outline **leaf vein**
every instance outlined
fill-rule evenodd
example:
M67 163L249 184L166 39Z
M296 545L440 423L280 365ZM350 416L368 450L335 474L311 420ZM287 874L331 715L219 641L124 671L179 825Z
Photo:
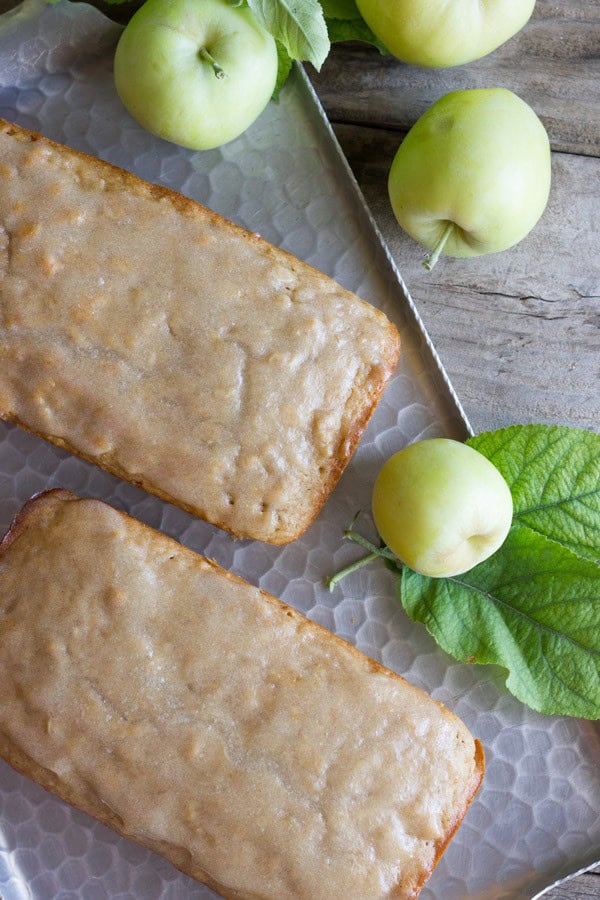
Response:
M548 503L529 507L515 514L515 519L518 519L525 515L559 507L568 506L577 502L581 502L586 498L592 496L600 496L600 489L595 489L581 494L559 499ZM585 506L593 512L598 512L594 508ZM570 509L564 511L570 514ZM586 504L582 503L583 507Z
M537 628L569 642L579 649L592 654L600 658L600 650L583 645L569 635L536 620L523 611L511 605L500 598L477 586L471 585L455 576L449 579L462 587L475 591L490 600L491 602L509 610L529 623L532 627Z

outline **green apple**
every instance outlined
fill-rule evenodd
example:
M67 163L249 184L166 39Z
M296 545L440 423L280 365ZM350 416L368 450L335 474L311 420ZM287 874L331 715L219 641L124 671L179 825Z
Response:
M456 91L444 96L419 118L402 142L391 167L388 185L391 203L398 222L413 238L434 251L425 265L431 269L442 251L448 256L465 257L501 251L519 242L536 224L547 204L551 179L550 145L544 126L530 107L511 91L499 88Z
M226 0L148 0L132 18L122 34L115 55L114 74L117 91L127 109L140 124L160 137L192 149L210 149L231 141L249 127L264 109L273 92L277 74L277 53L274 39L258 23L249 7L232 5Z
M393 55L406 62L429 67L447 67L459 65L487 55L519 31L530 18L536 0L357 0L358 9L371 29Z
M510 489L501 474L487 458L467 445L453 440L440 438L419 441L394 454L383 466L374 485L372 507L375 524L383 540L399 559L416 572L433 577L450 577L467 571L494 553L504 541L511 526L513 507Z

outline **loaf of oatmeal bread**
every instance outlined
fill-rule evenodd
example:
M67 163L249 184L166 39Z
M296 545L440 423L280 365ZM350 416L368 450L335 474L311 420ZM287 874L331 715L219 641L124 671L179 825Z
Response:
M159 533L99 501L79 499L65 491L51 491L27 503L0 548L0 754L10 765L123 835L163 854L180 869L235 900L324 900L416 897L463 817L482 779L483 751L459 719L425 694L288 606Z
M281 545L300 535L317 514L348 461L396 363L399 350L398 332L383 314L319 272L179 194L145 182L124 171L0 120L0 416L237 535Z

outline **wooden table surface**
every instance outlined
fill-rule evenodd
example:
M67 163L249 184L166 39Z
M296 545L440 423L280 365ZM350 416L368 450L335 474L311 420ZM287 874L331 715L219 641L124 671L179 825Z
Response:
M309 73L374 216L408 286L475 431L526 422L565 423L600 432L600 0L538 0L532 19L522 32L485 59L456 69L428 70L406 65L362 44L336 45L320 73ZM551 197L545 213L533 232L514 249L472 260L442 259L430 274L421 265L424 251L398 228L389 204L386 182L392 159L406 131L429 105L452 89L497 86L512 89L531 105L547 127L553 149ZM547 894L553 900L600 900L600 874L584 874Z
M409 66L358 43L337 45L313 82L374 215L395 258L475 431L521 422L563 423L600 431L600 0L538 0L534 15L523 31L488 57L457 69L429 70ZM390 164L406 130L432 102L450 90L482 86L511 88L532 106L547 127L553 148L552 187L548 208L533 232L514 249L472 260L443 259L430 274L422 268L423 249L399 230L390 208L386 185Z
M423 319L476 432L518 422L540 422L576 425L600 432L600 0L537 0L535 14L522 32L487 58L457 69L436 71L407 66L362 44L336 45L320 74L308 71L378 224L416 302ZM553 184L548 208L533 232L518 246L503 253L472 260L442 259L431 274L420 266L425 251L399 230L389 206L386 184L391 161L406 130L433 101L452 89L501 86L514 90L535 109L548 129L553 149ZM584 874L545 895L551 900L600 900L600 872ZM115 18L125 22L138 0L121 7L108 7L100 0L91 0ZM15 6L15 0L0 0L0 11Z

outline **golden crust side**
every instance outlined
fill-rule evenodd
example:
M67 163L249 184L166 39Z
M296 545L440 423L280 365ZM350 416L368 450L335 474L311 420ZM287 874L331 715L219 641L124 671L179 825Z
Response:
M214 519L201 507L187 503L169 494L142 476L133 476L121 467L116 460L104 457L101 464L96 457L86 453L65 438L36 431L14 414L0 411L1 420L17 426L31 434L54 445L91 464L98 466L111 474L140 488L162 500L176 506L191 515L198 517L227 532L234 539L253 539L253 534L233 531L228 525ZM317 500L312 506L309 518L303 523L301 528L292 534L277 534L267 542L275 546L285 545L302 536L314 521L336 485L355 451L359 441L373 414L387 383L387 378L378 380L369 406L364 409L363 416L340 443L336 460Z
M475 770L469 792L463 810L458 812L447 831L443 840L437 842L434 862L429 871L423 873L414 897L418 897L425 884L432 874L443 855L460 826L480 788L485 774L485 755L483 747L479 740L475 738Z
M17 426L31 434L56 446L89 463L100 467L111 474L140 488L162 500L176 506L189 514L200 518L229 533L233 539L253 538L253 534L234 532L226 525L214 519L201 507L187 503L169 494L141 475L133 476L121 467L116 459L104 456L101 464L96 457L86 453L67 439L54 435L49 435L33 429L16 415L0 410L0 419ZM352 428L340 443L335 464L330 471L329 478L323 484L322 491L312 507L308 520L303 523L302 528L291 535L287 533L275 536L267 542L275 546L284 545L300 537L312 524L339 480L371 418L397 362L400 350L397 339L397 353L390 352L388 366L382 375L373 381L369 404L363 408L362 418L355 421Z
M181 872L205 884L228 900L254 900L247 894L240 894L217 881L193 861L188 851L164 841L157 841L150 838L142 839L123 830L121 819L106 806L89 798L85 801L56 775L38 764L9 740L0 731L0 757L17 772L34 781L44 789L81 812L86 814L118 834L166 858ZM263 900L258 895L256 900Z
M190 514L203 519L229 533L232 538L237 539L251 536L232 532L227 526L210 519L203 509L183 502L173 497L140 476L134 477L123 469L116 461L105 458L101 465L96 457L86 453L66 439L53 435L49 435L32 429L17 416L13 414L0 411L0 419L15 425L33 435L54 445L91 464L98 466L111 474L140 488L164 501L172 504ZM287 543L287 540L280 540L281 544ZM275 540L268 543L276 544Z
M258 537L276 546L296 540L312 523L335 486L353 454L366 427L396 366L400 351L400 339L396 328L383 313L356 297L375 316L385 336L383 357L380 363L372 367L360 389L350 397L344 418L336 452L330 460L318 491L312 493L303 507L302 519L292 528L282 525L270 537ZM123 169L97 159L91 155L67 148L69 154L80 159L104 181L106 190L122 190L158 200L166 200L184 217L217 223L253 246L268 258L280 260L284 259L292 272L299 274L311 272L318 278L326 277L313 267L300 261L285 251L275 248L259 236L229 221L176 191L144 181ZM51 435L31 428L14 413L4 412L0 416L92 463L197 516L202 518L240 538L258 538L253 530L234 529L196 503L189 503L183 498L173 496L140 472L134 477L109 455L99 458L85 453L66 437ZM62 152L66 149L48 138L0 119L0 130L22 142L39 142Z
M164 856L184 873L205 883L230 900L260 900L260 895L234 891L215 879L195 862L189 851L170 842L141 837L124 828L120 817L92 795L84 796L73 790L56 775L35 762L31 757L0 732L0 754L8 764L73 806L95 818L118 833ZM103 501L82 499L62 488L35 495L14 518L12 525L0 544L0 562L12 543L22 537L26 539L29 530L45 523L53 515L55 508L64 502L80 502L104 505ZM399 885L387 895L402 900L417 897L461 823L482 782L484 771L484 754L480 742L475 740L474 772L462 808L457 809L442 838L436 842L434 861L428 869L422 871L417 886L409 892ZM352 645L310 620L278 598L258 589L262 600L296 621L301 627L315 630L326 636L328 641L338 646L370 670L399 683L416 694L423 694L401 676L377 662L366 657ZM118 510L113 511L127 522L128 528L178 546L178 552L195 565L207 565L230 582L242 585L248 584L244 579L226 570L154 529ZM446 719L454 719L453 715L440 703L434 701Z
M313 522L336 485L353 455L364 432L379 402L387 384L398 362L400 351L400 337L393 324L390 333L389 349L385 366L379 366L371 379L368 399L362 407L361 413L355 417L353 424L340 442L334 464L330 471L329 478L325 481L319 498L313 506L308 524L293 537L300 537Z
M18 539L23 536L28 529L39 522L43 511L49 502L54 503L58 500L69 500L76 499L76 495L66 489L56 488L33 495L16 513L7 531L0 542L0 560L12 544Z
M183 873L205 884L227 900L264 900L260 895L251 896L246 893L241 894L213 879L211 875L194 862L188 850L163 841L158 841L148 838L142 839L123 830L120 818L103 804L95 802L90 798L85 802L53 773L39 765L26 754L16 747L0 731L0 757L17 772L34 781L44 789L81 812L86 814L123 837L164 857ZM478 792L483 776L484 762L481 744L476 740L477 753L478 780L474 782L473 791L463 814L457 817L447 835L444 843L436 846L436 856L433 866L424 873L415 891L408 894L399 888L388 895L396 900L411 900L418 897L459 827L472 801Z

